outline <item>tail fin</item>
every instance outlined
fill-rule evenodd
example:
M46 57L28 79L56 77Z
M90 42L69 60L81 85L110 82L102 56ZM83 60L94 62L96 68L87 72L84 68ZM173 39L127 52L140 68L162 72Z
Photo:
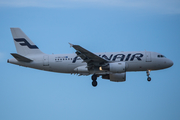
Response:
M19 54L24 56L32 54L42 54L44 53L40 50L39 49L26 35L20 28L11 28L11 32L13 37L17 52Z

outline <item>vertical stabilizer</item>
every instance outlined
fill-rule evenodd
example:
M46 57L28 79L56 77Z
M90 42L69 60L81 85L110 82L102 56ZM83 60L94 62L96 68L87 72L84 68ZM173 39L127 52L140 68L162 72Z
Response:
M43 54L43 52L32 42L20 28L11 28L11 31L16 48L17 52L17 53L24 56L34 54Z

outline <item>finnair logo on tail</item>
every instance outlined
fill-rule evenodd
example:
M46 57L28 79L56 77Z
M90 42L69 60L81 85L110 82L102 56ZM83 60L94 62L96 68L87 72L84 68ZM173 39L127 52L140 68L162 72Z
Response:
M37 49L39 48L35 45L31 45L25 38L18 38L13 40L17 41L15 42L20 42L22 43L18 43L22 46L26 46L30 48L31 49Z

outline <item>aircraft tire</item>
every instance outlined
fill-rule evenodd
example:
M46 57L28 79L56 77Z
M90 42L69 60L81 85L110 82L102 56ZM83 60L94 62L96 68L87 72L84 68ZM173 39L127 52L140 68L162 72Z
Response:
M91 77L93 81L96 81L97 79L97 75L92 75L92 77Z
M151 77L149 77L146 79L150 82L151 81Z
M95 80L93 80L92 85L94 87L98 86L97 85L97 81Z

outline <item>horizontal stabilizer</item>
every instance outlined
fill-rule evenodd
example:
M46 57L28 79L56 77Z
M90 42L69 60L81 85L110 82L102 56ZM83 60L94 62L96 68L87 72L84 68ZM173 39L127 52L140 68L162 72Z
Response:
M30 59L16 53L11 53L11 54L16 60L25 62L29 62L34 61Z

